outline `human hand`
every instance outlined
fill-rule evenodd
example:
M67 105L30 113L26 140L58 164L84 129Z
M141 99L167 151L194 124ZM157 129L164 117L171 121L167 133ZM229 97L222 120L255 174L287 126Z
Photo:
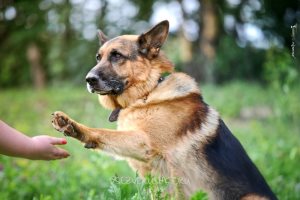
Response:
M66 139L62 138L58 138L45 135L39 135L41 136L36 136L31 138L33 143L32 150L29 155L28 158L34 160L52 160L66 158L70 155L69 154L66 150L56 147L55 145L63 145L67 144L67 143Z

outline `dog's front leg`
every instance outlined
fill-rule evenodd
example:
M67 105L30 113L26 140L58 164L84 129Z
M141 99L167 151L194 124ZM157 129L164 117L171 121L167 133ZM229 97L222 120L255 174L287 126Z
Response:
M52 126L57 130L64 133L65 135L73 137L79 140L84 143L86 148L96 148L125 157L128 157L143 161L147 161L149 159L154 155L154 151L150 147L147 136L143 131L120 131L94 128L90 128L79 123L75 121L62 112L58 111L53 113Z

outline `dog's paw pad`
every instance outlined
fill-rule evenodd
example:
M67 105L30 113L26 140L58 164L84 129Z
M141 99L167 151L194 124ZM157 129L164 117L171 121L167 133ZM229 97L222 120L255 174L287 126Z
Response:
M63 130L64 134L64 135L69 136L76 137L77 135L77 134L74 129L74 128L71 124L67 124L64 131Z
M84 146L84 147L89 149L92 148L93 149L97 147L97 143L95 142L87 142Z
M66 120L60 117L57 119L58 125L62 127L67 125L67 124Z
M69 136L76 137L77 135L76 131L75 131L73 126L70 120L69 120L67 115L61 112L56 112L51 115L53 115L52 124L53 126L56 130L64 133L64 135Z

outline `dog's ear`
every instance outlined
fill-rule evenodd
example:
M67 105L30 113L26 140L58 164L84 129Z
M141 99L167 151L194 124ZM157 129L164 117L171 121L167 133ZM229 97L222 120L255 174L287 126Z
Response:
M102 46L107 40L108 42L108 37L100 30L98 28L97 33L98 31L98 37L100 46Z
M150 59L156 57L159 53L161 47L166 39L168 35L169 29L169 22L166 20L159 23L155 26L145 33L141 34L138 38L139 51Z

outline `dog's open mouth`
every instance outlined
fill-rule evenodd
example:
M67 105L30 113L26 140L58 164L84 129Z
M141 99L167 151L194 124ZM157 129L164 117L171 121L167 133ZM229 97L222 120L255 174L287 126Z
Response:
M106 95L113 94L113 92L109 91L102 91L94 90L94 93L101 95Z
M87 84L87 89L90 93L94 93L102 95L107 95L111 93L112 89L106 90L100 90L102 89L95 87L90 86L92 85Z
M89 84L87 84L87 90L91 93L95 93L101 95L118 95L122 93L123 89L121 86L117 86L113 88L108 88L108 87L104 89L96 88L98 87L93 87Z

